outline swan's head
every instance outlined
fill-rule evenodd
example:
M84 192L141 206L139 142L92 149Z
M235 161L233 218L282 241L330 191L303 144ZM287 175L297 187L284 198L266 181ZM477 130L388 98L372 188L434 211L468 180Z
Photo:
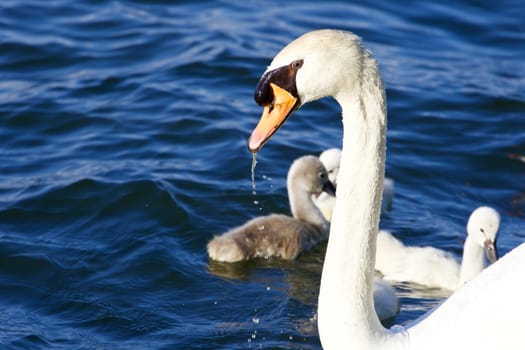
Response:
M315 197L319 196L320 192L325 192L332 196L335 196L335 187L329 179L327 171L319 159L315 156L307 155L308 156L303 156L295 160L290 167L287 179L287 184L288 188L293 188L299 191L305 192Z
M337 177L339 170L341 155L341 149L337 148L331 148L322 152L319 157L320 161L322 162L326 169L331 182L337 185Z
M354 91L353 87L360 84L363 61L369 54L363 47L358 37L348 32L333 30L318 30L303 35L286 46L276 55L256 86L254 97L256 102L264 108L260 121L250 136L248 147L251 152L257 152L285 121L292 113L306 103L328 96L338 97L342 92Z
M500 223L500 216L497 211L490 207L482 206L473 211L467 223L467 231L469 238L474 239L479 245L485 249L486 256L491 263L495 262L497 259L496 240Z

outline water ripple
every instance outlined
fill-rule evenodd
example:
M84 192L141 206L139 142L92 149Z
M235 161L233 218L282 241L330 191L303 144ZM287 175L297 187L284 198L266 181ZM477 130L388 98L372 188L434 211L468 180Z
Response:
M387 174L397 182L392 212L382 216L381 224L411 244L431 244L460 256L467 216L474 207L483 204L493 205L503 214L499 250L504 253L523 241L525 154L524 35L523 4L513 1L493 2L348 4L337 0L318 4L294 1L288 3L244 1L197 2L156 0L76 1L3 0L0 4L0 137L3 141L0 155L0 345L15 349L91 349L196 348L209 349L282 348L321 349L314 324L318 284L325 249L323 245L294 262L265 260L233 265L208 263L205 245L215 235L256 216L272 212L289 213L284 177L292 159L305 154L317 154L327 147L341 146L340 109L332 99L312 103L297 112L259 154L256 172L256 194L252 194L250 175L251 156L246 147L246 139L262 112L253 101L253 88L273 55L294 37L314 28L335 27L357 32L378 58L386 85L389 104ZM443 297L408 285L398 285L403 309L397 321L406 323L425 312Z

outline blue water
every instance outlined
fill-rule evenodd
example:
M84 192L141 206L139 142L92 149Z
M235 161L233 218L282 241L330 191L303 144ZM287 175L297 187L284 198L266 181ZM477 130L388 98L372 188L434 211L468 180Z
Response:
M501 255L525 240L525 163L520 159L525 153L525 3L519 1L395 2L362 5L336 1L320 4L301 1L235 1L213 2L126 1L4 0L0 1L0 341L1 349L321 349L315 325L316 300L325 245L321 245L293 262L263 260L234 265L208 263L205 246L214 233L220 233L256 215L289 211L285 185L286 172L293 158L341 145L339 106L330 99L310 104L299 110L259 153L256 171L256 195L252 194L250 173L251 157L245 143L261 112L252 97L255 84L273 56L285 44L308 30L329 27L350 30L361 36L380 63L387 89L389 117L387 175L396 181L393 209L381 218L381 225L409 244L434 245L460 256L468 214L479 205L492 205L503 215L498 247ZM427 291L408 285L397 285L402 307L396 322L403 323L420 316L444 296L438 291Z

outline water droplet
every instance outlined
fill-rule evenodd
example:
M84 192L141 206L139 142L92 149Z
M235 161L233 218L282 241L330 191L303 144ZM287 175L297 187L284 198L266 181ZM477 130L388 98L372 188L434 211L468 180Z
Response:
M253 316L252 321L254 324L259 324L260 321L258 317L254 317Z
M252 189L252 193L255 194L255 186L256 188L255 179L255 167L257 163L256 156L256 152L252 153L252 158L251 173Z

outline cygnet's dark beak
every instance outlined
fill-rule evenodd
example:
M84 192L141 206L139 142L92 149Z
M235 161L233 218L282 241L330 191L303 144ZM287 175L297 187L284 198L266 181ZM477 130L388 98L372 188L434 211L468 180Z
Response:
M486 256L490 263L493 263L497 261L498 257L496 246L491 240L486 240L484 243L484 247Z
M336 193L336 188L332 182L331 181L327 181L324 185L323 187L323 191L330 195L335 197Z

